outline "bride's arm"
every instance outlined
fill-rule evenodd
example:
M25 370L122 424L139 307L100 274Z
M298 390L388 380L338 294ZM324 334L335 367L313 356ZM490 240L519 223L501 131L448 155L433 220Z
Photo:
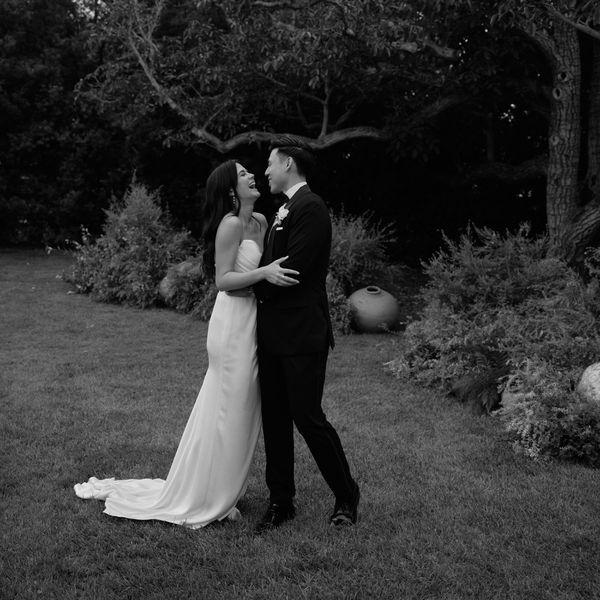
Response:
M234 268L237 254L243 233L242 221L237 217L231 216L223 219L217 231L215 243L215 283L218 291L229 291L249 287L260 281L265 280L280 286L295 285L297 281L288 276L295 273L293 270L283 268L279 265L286 257L279 259L268 265L243 273L236 272Z

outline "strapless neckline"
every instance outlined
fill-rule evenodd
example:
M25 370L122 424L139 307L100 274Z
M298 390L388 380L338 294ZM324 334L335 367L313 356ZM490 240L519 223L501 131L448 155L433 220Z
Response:
M245 238L241 240L240 245L244 243L245 242L252 242L258 249L258 250L262 252L260 248L260 245L254 240L249 238Z

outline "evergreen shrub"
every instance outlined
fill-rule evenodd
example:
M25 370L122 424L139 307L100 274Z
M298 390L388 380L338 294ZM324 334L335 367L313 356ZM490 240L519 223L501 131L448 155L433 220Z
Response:
M83 228L82 242L75 244L75 264L71 271L65 274L65 279L74 284L80 293L89 293L99 301L121 303L142 307L150 306L159 303L158 287L170 264L181 261L197 251L197 244L188 232L176 230L171 224L168 215L161 209L157 192L150 192L145 186L133 181L121 201L113 200L109 209L105 211L106 217L102 235L94 241Z

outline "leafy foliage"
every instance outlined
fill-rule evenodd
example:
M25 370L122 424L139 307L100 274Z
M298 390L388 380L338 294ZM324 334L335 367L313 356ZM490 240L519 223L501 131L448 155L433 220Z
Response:
M358 215L351 215L342 211L337 214L331 214L332 226L332 240L329 269L331 274L340 286L344 294L348 295L363 285L372 283L385 268L387 263L387 249L395 240L392 224L382 224L373 220L373 214L365 213Z
M371 214L350 215L342 211L337 214L331 213L332 227L332 241L327 286L333 330L342 334L349 333L351 313L347 300L348 295L363 285L370 284L382 278L387 264L387 247L395 240L392 226L388 224L384 225L373 220Z
M74 0L40 1L3 0L0 4L0 114L0 237L4 243L60 243L77 234L80 223L95 228L101 220L100 206L107 206L112 187L122 188L128 177L118 133L94 111L74 105L74 88L81 77L93 68L86 46L88 38L87 22L79 15Z
M515 368L527 359L538 359L565 373L582 368L600 353L600 338L597 324L590 309L586 287L577 274L561 260L546 257L546 239L531 239L525 226L514 234L501 235L488 229L473 229L456 243L446 240L446 249L441 250L425 267L429 280L422 293L423 314L406 328L405 351L389 365L397 375L409 375L427 383L437 383L446 386L452 381L481 367L479 348L505 353L511 365Z
M265 132L292 130L315 139L329 133L355 127L377 127L383 133L387 125L405 123L406 112L414 109L414 100L435 104L446 81L455 78L451 64L457 53L446 46L450 33L449 22L460 23L469 2L455 1L449 13L448 4L426 1L391 3L380 0L372 2L314 2L308 3L223 1L113 0L104 19L100 20L95 37L107 59L80 87L81 94L92 100L121 122L136 123L166 103L184 126L162 130L168 139L198 136L211 145L215 136L228 137L250 129Z
M600 406L591 402L583 400L574 392L565 389L549 391L547 381L543 385L540 394L519 394L514 401L503 406L498 413L513 441L513 448L533 459L559 458L581 462L596 467L600 466Z
M190 313L204 321L209 320L217 293L215 284L206 274L203 267L202 252L178 265L172 265L167 272L166 280L169 283L165 286L167 290L163 297L166 304L179 312Z
M130 304L136 306L145 307L158 303L158 287L170 264L180 261L197 250L197 246L188 232L175 230L170 224L168 216L163 213L159 203L157 194L149 191L142 185L134 181L121 202L114 202L106 212L106 223L101 236L93 241L84 229L83 242L77 245L74 254L76 261L71 273L66 275L66 279L74 284L81 293L90 293L96 300Z
M530 456L554 456L579 460L597 464L600 453L599 409L580 400L572 391L584 368L600 356L600 331L590 303L590 289L562 260L546 257L547 239L530 238L527 227L521 227L516 233L503 236L488 229L472 229L457 242L446 241L446 249L440 251L425 267L430 280L422 292L423 314L406 328L403 352L387 366L398 376L414 378L428 384L436 383L446 387L468 374L496 373L498 389L505 391L505 401L501 413L517 447ZM493 356L502 358L505 366L494 364Z
M347 298L339 281L332 275L332 274L328 274L326 284L332 326L334 333L343 335L351 332L350 324L351 322L351 313Z

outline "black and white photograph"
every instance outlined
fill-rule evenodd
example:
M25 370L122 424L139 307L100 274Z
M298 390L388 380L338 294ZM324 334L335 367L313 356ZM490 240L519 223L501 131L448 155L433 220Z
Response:
M600 1L591 0L0 0L0 600L600 600Z

